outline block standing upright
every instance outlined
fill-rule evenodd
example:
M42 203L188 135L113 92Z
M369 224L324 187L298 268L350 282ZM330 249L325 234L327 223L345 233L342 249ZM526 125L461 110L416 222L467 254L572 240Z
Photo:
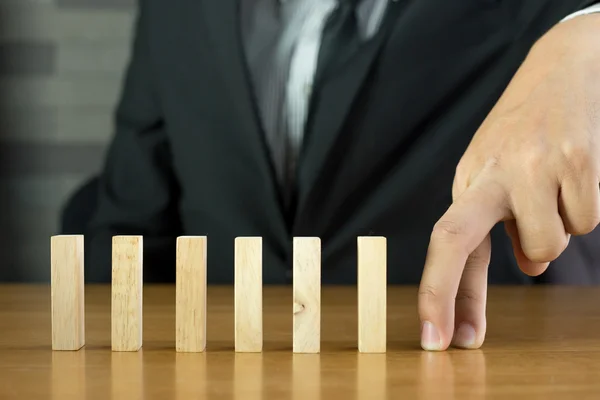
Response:
M138 351L142 346L142 332L143 328L142 321L143 289L143 236L114 236L112 243L112 292L111 315L111 346L113 351Z
M293 242L293 353L320 353L321 315L321 243L320 238L312 237L294 237Z
M52 350L79 350L85 343L84 282L84 238L80 235L60 235L51 237L51 311L52 333Z
M201 352L205 350L206 344L206 317L207 269L207 238L203 236L177 237L176 264L176 352Z
M262 290L262 237L237 237L235 241L235 275L234 279L235 293L235 352L261 352L263 347Z
M386 353L386 336L387 301L387 242L385 237L357 237L357 244L358 274L357 278L358 290L358 347L360 352L369 353Z

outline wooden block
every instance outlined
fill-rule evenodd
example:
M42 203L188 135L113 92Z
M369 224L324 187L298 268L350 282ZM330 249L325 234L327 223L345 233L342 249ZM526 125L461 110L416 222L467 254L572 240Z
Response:
M293 353L320 353L321 300L321 243L319 238L311 237L294 237L293 243Z
M358 347L360 352L369 353L386 353L386 335L387 301L386 297L387 279L387 243L385 237L358 237L357 242L358 262Z
M84 346L85 342L84 290L84 237L80 235L60 235L51 237L51 304L52 350L78 350Z
M207 239L204 235L195 237L177 237L176 266L176 352L204 352L206 345L206 325L207 257Z
M114 236L112 243L112 293L111 316L111 342L113 351L138 351L142 346L143 264L143 236Z
M237 237L235 241L235 352L261 352L263 345L262 295L262 237Z

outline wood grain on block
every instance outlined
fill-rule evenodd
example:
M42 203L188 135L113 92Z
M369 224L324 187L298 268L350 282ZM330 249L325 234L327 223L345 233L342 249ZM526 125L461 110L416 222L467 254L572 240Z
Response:
M112 243L112 292L111 315L111 342L113 351L138 351L142 346L142 320L143 288L143 236L114 236Z
M262 237L237 237L235 241L235 352L261 352L263 347L262 290Z
M319 238L313 237L294 237L293 243L293 353L320 353L321 310L321 243Z
M387 301L386 297L387 279L387 242L385 237L360 237L357 239L358 263L358 347L360 352L371 353L386 353L386 335Z
M203 236L193 237L177 237L176 264L176 352L201 352L205 350L206 344L206 325L207 257L207 238Z
M52 350L79 350L85 343L84 286L84 238L80 235L60 235L51 237L51 313L52 335Z

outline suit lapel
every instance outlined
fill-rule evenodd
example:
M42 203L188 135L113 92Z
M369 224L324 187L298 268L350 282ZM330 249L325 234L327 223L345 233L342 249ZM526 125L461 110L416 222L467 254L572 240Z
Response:
M378 33L357 52L356 57L352 57L344 68L335 76L330 77L317 94L311 114L311 118L308 122L304 148L300 160L298 174L298 206L295 220L303 213L313 191L323 189L318 187L317 181L325 166L328 158L333 155L334 145L357 95L363 85L367 75L388 34L392 25L399 13L401 6L398 2L390 2L387 14Z
M242 140L250 155L264 165L269 172L269 178L276 192L280 194L280 206L282 206L282 200L276 177L274 166L270 157L254 91L241 36L240 7L240 0L190 0L196 7L200 5L199 15L204 17L208 30L209 40L215 52L215 56L220 67L230 93L234 95L235 101L232 101L232 117L237 118L240 134L235 140Z
M238 101L231 105L236 108L246 129L252 131L252 134L260 134L261 125L254 105L255 101L247 68L245 54L240 35L239 2L235 0L221 0L217 1L205 0L189 0L195 3L201 3L204 18L208 27L210 39L227 83L231 92L237 94Z

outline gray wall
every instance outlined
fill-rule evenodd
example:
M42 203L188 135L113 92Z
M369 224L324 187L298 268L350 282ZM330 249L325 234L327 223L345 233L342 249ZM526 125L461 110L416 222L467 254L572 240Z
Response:
M133 21L136 9L134 0L0 0L0 281L49 281L49 237L57 232L60 207L78 185L99 170L104 156L104 150L112 134L112 114L119 94L123 73L128 59Z

